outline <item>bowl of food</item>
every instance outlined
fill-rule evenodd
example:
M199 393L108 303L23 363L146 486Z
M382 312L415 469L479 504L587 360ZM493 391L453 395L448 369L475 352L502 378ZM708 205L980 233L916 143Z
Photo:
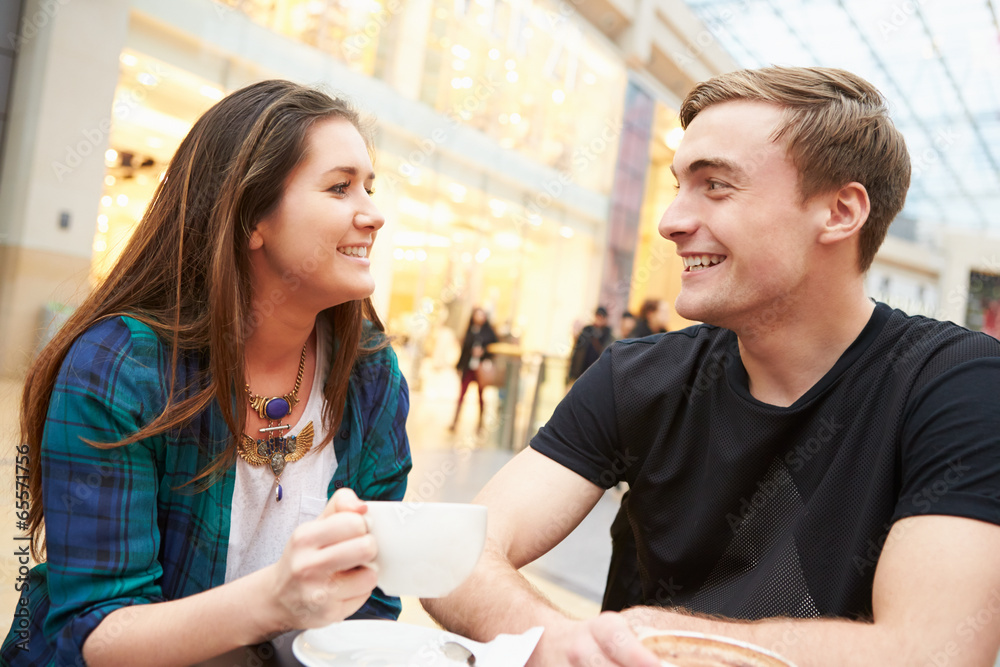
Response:
M664 667L796 667L793 663L766 649L744 642L724 637L690 632L668 631L645 634L641 637L642 644L658 657Z

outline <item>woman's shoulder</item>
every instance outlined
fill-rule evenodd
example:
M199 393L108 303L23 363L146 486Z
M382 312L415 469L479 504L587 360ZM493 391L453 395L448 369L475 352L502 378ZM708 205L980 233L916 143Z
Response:
M365 321L365 329L362 338L362 345L370 351L363 351L358 357L352 370L352 380L363 388L363 393L369 393L382 394L389 386L396 385L404 381L399 365L397 356L391 345L391 338L383 331L374 327L371 322Z
M166 354L166 346L149 325L134 317L122 315L105 319L93 324L80 335L71 346L67 358L71 365L85 364L90 365L113 362L114 360L127 358L144 366L157 367Z

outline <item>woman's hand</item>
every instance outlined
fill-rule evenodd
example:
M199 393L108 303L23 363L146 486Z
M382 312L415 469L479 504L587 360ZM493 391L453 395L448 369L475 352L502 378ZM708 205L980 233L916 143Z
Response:
M281 631L321 627L348 617L363 605L376 586L377 574L373 563L377 550L374 538L369 534L363 515L368 507L349 489L339 489L333 496L318 518L300 525L293 533L279 561L271 567L270 613L272 622L266 624Z

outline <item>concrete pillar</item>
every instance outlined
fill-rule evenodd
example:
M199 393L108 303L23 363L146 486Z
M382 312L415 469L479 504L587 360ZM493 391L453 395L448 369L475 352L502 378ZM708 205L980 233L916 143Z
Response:
M105 169L104 160L111 125L114 93L118 78L118 57L125 42L129 15L129 0L26 0L16 41L17 54L0 181L0 376L14 377L22 375L35 351L44 307L50 300L76 304L86 295L96 221Z

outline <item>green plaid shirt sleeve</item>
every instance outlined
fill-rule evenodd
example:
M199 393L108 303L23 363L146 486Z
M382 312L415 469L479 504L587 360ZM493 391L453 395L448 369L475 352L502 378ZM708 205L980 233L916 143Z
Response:
M178 599L224 583L235 465L206 490L196 494L187 483L229 444L229 435L216 405L182 429L122 447L99 449L83 441L116 442L158 417L166 403L169 351L148 327L130 318L116 318L91 327L73 346L62 367L50 403L41 454L48 562L35 568L18 605L29 610L29 628L20 628L16 617L0 653L0 665L83 665L81 648L88 635L110 613L124 606ZM362 359L352 372L343 422L333 441L339 463L328 493L347 485L364 498L402 498L411 461L404 425L408 409L408 390L391 348ZM377 589L357 617L397 618L399 599L385 596ZM175 386L196 388L200 369L197 359L187 358L179 366Z

